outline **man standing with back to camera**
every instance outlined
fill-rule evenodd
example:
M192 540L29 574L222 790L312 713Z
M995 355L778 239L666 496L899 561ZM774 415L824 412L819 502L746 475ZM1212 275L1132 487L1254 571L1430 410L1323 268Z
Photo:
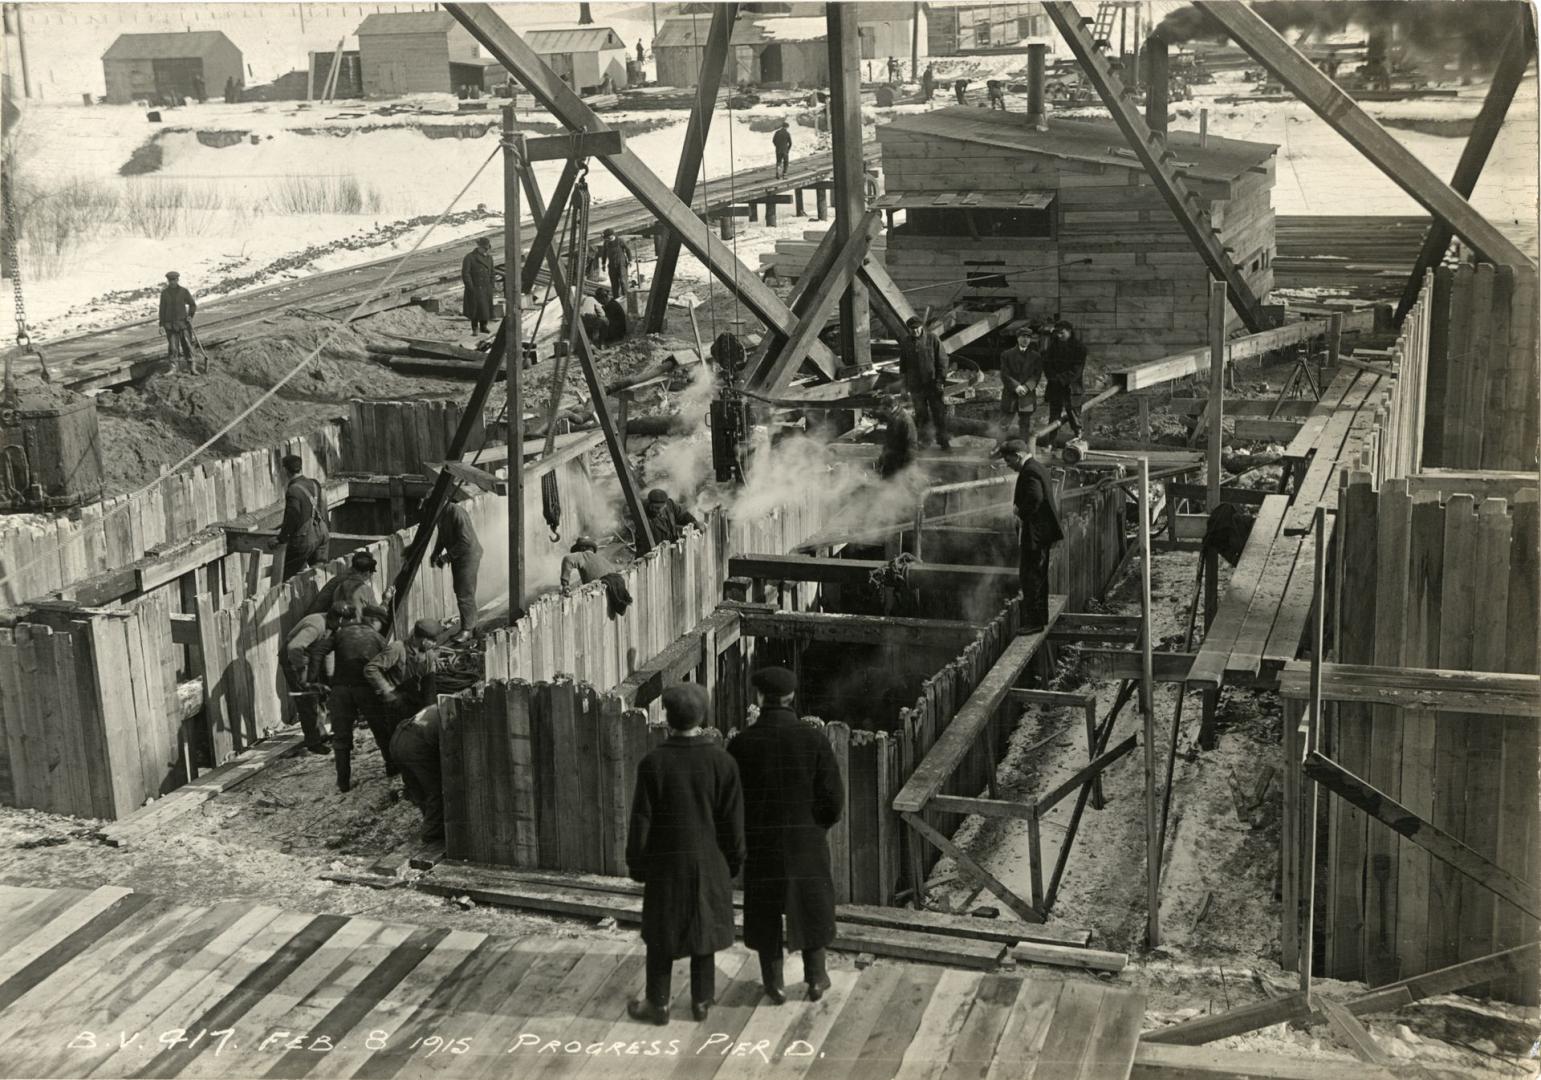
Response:
M1018 439L1009 439L1001 448L1001 455L1009 466L1018 473L1013 500L1020 533L1020 577L1023 596L1021 615L1023 632L1041 631L1048 622L1048 573L1051 547L1065 537L1058 515L1052 480L1046 468L1033 457L1031 444Z

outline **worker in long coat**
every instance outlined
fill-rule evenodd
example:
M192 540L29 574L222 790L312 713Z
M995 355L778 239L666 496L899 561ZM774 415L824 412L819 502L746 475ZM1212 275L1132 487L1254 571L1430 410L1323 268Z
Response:
M1049 422L1064 420L1075 435L1080 436L1081 426L1075 397L1083 392L1083 377L1088 351L1070 322L1062 320L1056 323L1043 356Z
M744 789L747 855L744 874L744 941L758 952L765 995L775 1004L784 1003L783 950L801 950L809 1000L819 1000L830 984L825 965L825 950L835 939L835 897L826 832L841 818L844 801L843 782L832 750L822 730L801 721L793 707L796 677L785 668L769 667L755 672L752 681L758 695L759 719L733 737L727 750L737 762Z
M734 940L733 882L745 860L744 803L737 764L703 728L710 700L702 686L688 683L668 688L661 697L670 732L669 739L646 755L640 763L628 830L626 856L629 876L643 884L642 936L646 947L646 988L643 1000L631 1002L627 1011L633 1020L657 1024L668 1023L673 961L689 956L693 1018L705 1021L715 998L715 953L731 946Z
M1048 622L1048 573L1052 546L1065 538L1059 517L1052 480L1046 468L1032 456L1031 443L1013 438L1002 445L1001 452L1007 464L1018 473L1013 500L1020 533L1020 581L1023 594L1021 617L1024 631L1042 630Z
M1042 375L1042 355L1036 346L1035 335L1031 327L1025 326L1017 329L1015 346L1004 351L1000 357L1000 375L1002 386L1002 411L1008 424L1014 421L1023 440L1031 440L1033 430L1033 417L1037 401L1037 387Z
M319 565L324 561L329 535L328 513L321 487L316 480L303 475L303 460L297 455L286 455L280 463L286 476L284 512L278 535L270 542L270 547L284 549L282 578L286 581L307 567Z
M883 444L878 463L879 473L885 479L895 476L914 464L918 438L918 433L913 416L898 397L891 397L886 400L879 414L885 423Z
M489 322L492 318L495 283L495 267L491 252L490 240L486 237L479 237L474 248L462 260L463 314L470 321L473 333L487 333Z
M899 342L901 375L913 409L922 445L928 445L933 428L938 446L944 451L950 448L947 409L944 396L949 355L946 347L936 332L926 327L919 317L911 316L906 323L907 333Z

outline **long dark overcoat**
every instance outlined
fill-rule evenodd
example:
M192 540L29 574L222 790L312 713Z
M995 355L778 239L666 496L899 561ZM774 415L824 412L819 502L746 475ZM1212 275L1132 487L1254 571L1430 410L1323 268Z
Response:
M666 950L673 959L708 954L730 947L734 941L733 880L743 865L745 850L743 794L735 761L712 736L672 737L645 756L639 766L627 839L627 860L630 877L644 884L642 937L649 949Z
M843 782L832 750L823 731L801 721L791 708L765 708L756 723L736 734L727 747L738 763L744 790L748 852L744 875L744 941L750 948L776 951L783 947L782 918L786 920L785 947L796 951L828 946L835 938L835 900L826 831L840 819L844 804Z
M467 254L462 261L463 303L463 316L476 323L491 322L495 283L495 265L491 254L478 248Z

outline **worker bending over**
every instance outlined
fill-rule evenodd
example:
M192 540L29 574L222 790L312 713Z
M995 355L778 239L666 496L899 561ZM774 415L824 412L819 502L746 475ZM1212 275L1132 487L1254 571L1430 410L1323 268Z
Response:
M654 541L660 543L675 541L681 538L687 528L701 529L699 521L689 512L683 509L661 489L653 489L648 493L646 510Z
M435 650L443 627L437 620L421 619L414 624L412 632L405 641L391 642L365 664L362 676L378 701L387 729L387 746L389 733L397 723L436 702L436 677ZM391 756L387 774L395 774L394 760Z
M307 614L295 624L285 641L282 655L284 671L304 737L306 749L319 755L331 752L323 722L325 711L325 658L332 648L332 636L338 628L354 616L353 609L346 603L338 602L324 612Z
M350 617L342 622L331 636L334 667L328 704L332 728L332 744L339 792L347 793L351 788L351 764L355 728L361 720L369 729L383 757L387 777L397 774L389 750L390 728L380 701L366 676L365 668L387 648L387 642L378 629L384 624L385 611L369 607L361 621Z
M444 839L443 785L439 746L441 726L438 704L431 704L398 724L391 738L391 755L403 778L404 795L421 811L423 821L422 842L429 843Z
M1033 435L1032 421L1037 401L1037 387L1042 375L1043 363L1042 356L1036 345L1034 330L1029 326L1022 326L1016 332L1015 345L1000 355L1000 375L1002 386L1002 410L1008 425L1014 417L1021 438L1031 443Z
M945 451L951 449L944 393L948 363L948 351L937 333L926 328L919 317L913 316L906 321L908 333L900 342L900 364L901 374L913 408L921 445L929 445L932 427L939 448Z
M303 461L298 455L283 456L281 463L286 479L283 517L279 532L269 546L284 549L283 580L288 580L307 567L319 565L324 561L329 532L327 512L321 487L316 480L303 475Z
M744 866L743 942L758 952L764 992L773 1004L784 1003L783 950L801 950L808 1000L817 1001L830 986L824 953L835 937L835 897L826 832L841 818L845 799L842 779L830 744L821 729L801 721L792 705L797 687L794 673L780 666L758 669L752 678L759 705L759 718L732 738L727 751L737 763L744 793L747 855Z
M360 550L351 556L349 568L329 580L318 592L307 609L308 614L331 612L335 604L342 603L353 610L355 620L362 619L365 608L381 606L375 598L372 590L371 579L377 568L377 561L371 553ZM392 593L388 588L387 604Z
M625 614L633 599L622 576L613 563L598 552L598 546L593 537L579 536L570 547L570 553L562 558L559 574L560 587L563 595L569 595L573 589L569 577L576 572L580 585L586 585L596 581L602 582L606 588L609 616L615 618Z
M440 518L431 562L434 567L450 566L460 623L460 629L453 640L458 643L469 640L476 627L478 611L476 598L479 568L482 550L473 524L463 502L464 496L458 493Z

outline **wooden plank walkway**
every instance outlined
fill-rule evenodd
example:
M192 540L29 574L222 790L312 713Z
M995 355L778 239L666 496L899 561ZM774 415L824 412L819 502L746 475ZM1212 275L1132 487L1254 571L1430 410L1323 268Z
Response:
M763 1000L755 957L738 945L718 955L718 1004L704 1024L691 1020L684 964L675 972L674 1022L665 1028L634 1024L624 1011L643 983L641 942L577 941L545 934L518 938L383 923L366 918L296 913L242 901L195 908L123 889L71 890L0 886L0 1077L431 1077L687 1077L700 1080L794 1076L888 1078L953 1077L1115 1080L1130 1074L1145 1008L1142 993L1090 979L1047 979L890 962L832 971L832 989L815 1004L795 985L783 1007Z
M1299 650L1311 608L1316 540L1312 534L1288 535L1310 527L1317 505L1336 507L1340 471L1356 462L1384 388L1382 374L1344 367L1338 371L1285 453L1289 457L1309 460L1286 507L1282 496L1267 497L1220 603L1219 609L1189 671L1189 684L1210 689L1228 681L1253 685L1259 677L1273 677ZM1335 518L1328 516L1327 538L1330 543Z

